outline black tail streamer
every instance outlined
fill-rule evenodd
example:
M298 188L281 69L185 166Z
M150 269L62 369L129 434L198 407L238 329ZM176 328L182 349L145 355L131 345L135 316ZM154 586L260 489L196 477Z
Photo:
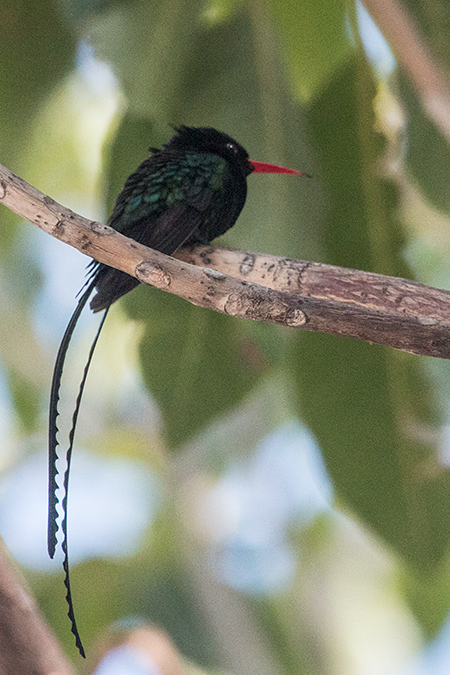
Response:
M53 373L49 411L49 433L48 502L48 518L47 541L48 551L50 558L54 557L57 541L57 499L56 492L58 487L56 479L58 474L56 464L58 456L57 451L58 442L57 438L58 430L57 423L59 395L62 373L67 351L73 332L83 309L96 284L96 279L93 279L79 300L74 312L68 324L59 348Z
M67 591L66 598L68 605L68 616L71 622L71 630L75 637L76 645L82 657L85 657L85 653L79 633L75 616L71 591L70 578L67 527L68 499L69 482L72 454L75 434L82 397L87 377L94 352L101 332L108 313L109 307L107 307L102 318L95 337L90 349L80 386L72 419L72 426L69 436L69 444L66 456L66 468L64 476L64 496L62 502L62 507L63 517L61 527L63 539L61 544L64 556L63 566L65 574L64 583ZM92 289L89 287L86 292L90 293ZM80 303L83 302L84 294L80 299Z

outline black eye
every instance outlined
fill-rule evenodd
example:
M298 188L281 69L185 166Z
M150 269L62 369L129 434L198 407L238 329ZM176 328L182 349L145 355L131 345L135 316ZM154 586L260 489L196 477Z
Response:
M232 152L236 155L238 154L238 147L233 143L230 142L226 144L226 148Z

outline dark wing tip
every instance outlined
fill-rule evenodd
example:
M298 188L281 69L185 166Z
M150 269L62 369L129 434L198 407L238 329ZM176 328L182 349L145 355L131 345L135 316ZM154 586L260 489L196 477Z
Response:
M56 533L58 529L52 515L52 521L49 520L48 527L47 549L50 558L53 559L55 554L57 542L57 538Z
M58 499L56 495L57 487L56 476L57 472L56 463L50 460L49 465L48 503L48 514L47 537L47 547L50 558L54 558L57 542L57 533L59 528L57 522L58 515L57 508ZM50 453L52 460L55 455L57 446L56 437L57 429L53 430L49 430L50 441L49 445L50 449Z
M50 558L54 557L57 541L58 526L57 521L58 516L57 507L58 499L56 495L58 487L56 479L58 472L56 464L58 457L57 452L58 442L57 438L58 430L56 422L58 415L59 389L66 355L70 340L81 312L96 284L96 278L93 278L80 298L67 327L59 348L53 373L49 410L49 437L48 441L49 457L48 486L48 520L47 547Z
M67 615L71 623L71 631L75 638L75 643L80 654L83 658L87 658L85 652L79 632L74 612L73 602L71 592L69 570L67 546L64 547L65 558L63 563L64 573L65 571L64 583L66 590L66 599L68 606L68 610Z
M85 653L79 633L75 616L70 583L70 573L67 530L67 522L69 483L73 446L79 411L86 381L95 348L107 316L109 307L107 307L97 330L97 332L91 346L80 385L78 394L72 419L72 426L69 435L69 444L66 455L66 470L64 476L64 495L61 503L63 516L61 525L62 537L62 548L64 556L63 567L65 573L64 582L66 590L66 598L68 605L68 614L71 624L71 630L75 638L76 645L81 656L85 659Z

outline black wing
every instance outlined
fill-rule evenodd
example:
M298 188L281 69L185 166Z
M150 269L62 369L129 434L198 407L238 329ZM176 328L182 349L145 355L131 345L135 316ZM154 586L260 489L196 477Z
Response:
M148 247L166 254L170 255L183 245L187 240L191 239L202 225L207 215L210 202L209 196L206 210L200 211L197 207L184 203L179 203L167 209L162 213L135 223L126 234L131 238ZM97 279L96 284L97 293L91 301L90 307L95 312L105 308L138 285L139 281L133 277L116 269L99 264L95 273Z

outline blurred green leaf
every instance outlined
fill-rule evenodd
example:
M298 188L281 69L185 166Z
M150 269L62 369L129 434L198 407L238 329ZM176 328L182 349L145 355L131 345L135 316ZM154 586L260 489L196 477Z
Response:
M303 414L319 441L329 470L339 494L363 522L372 528L413 565L426 570L436 565L448 547L450 531L450 480L444 475L435 479L422 475L424 463L431 460L437 446L432 442L421 441L415 429L437 422L430 385L423 376L419 359L360 342L323 335L299 335L293 353ZM369 92L373 87L371 73L360 64L345 70L311 109L310 118L318 149L322 156L325 177L329 192L329 222L327 240L327 260L338 265L374 270L403 276L408 274L401 256L402 248L395 215L396 199L378 177L376 166L382 147L372 131L370 97L360 91Z
M34 382L24 377L23 374L14 369L9 372L9 385L15 408L19 414L24 431L30 433L36 429L38 419L40 399L39 392Z
M213 24L222 22L226 20L243 4L243 0L204 0L204 5L201 16L206 23Z
M411 570L403 571L400 576L401 588L411 609L423 629L427 639L434 638L448 617L448 611L450 604L450 587L448 582L450 569L448 554L439 567L428 575L416 574ZM447 516L443 513L443 517Z
M41 104L72 65L75 43L73 37L61 21L56 11L53 0L43 0L39 3L27 2L27 0L3 0L1 9L0 32L0 161L10 169L19 173L23 170L34 117ZM0 255L4 254L13 239L19 218L9 210L2 209L2 244Z
M249 342L240 338L239 321L195 307L176 297L150 289L141 288L127 299L128 311L133 318L145 321L146 329L140 347L140 353L144 379L163 412L166 432L170 445L178 445L185 441L202 427L241 401L265 369L264 355L260 356L256 361L249 356ZM254 351L260 352L259 347L253 346Z
M132 3L114 4L108 11L92 19L90 26L90 37L99 55L112 63L128 100L129 108L136 116L148 116L167 123L174 122L173 117L175 113L173 102L178 100L179 92L182 87L191 52L195 47L197 34L200 29L200 14L203 5L197 0L168 0L168 2L148 2L142 0Z
M37 2L3 0L1 9L0 32L0 161L10 169L28 178L30 146L36 116L49 96L73 65L75 39L62 21L52 0ZM11 282L3 302L2 323L0 330L0 352L7 369L11 391L21 424L28 432L34 430L38 419L40 386L43 380L43 355L35 337L29 307L35 296L41 280L37 270L34 247L26 241L25 232L28 226L9 210L1 207L1 236L0 257L4 258L3 264Z
M320 0L313 2L309 0L271 0L270 4L275 23L279 29L278 37L281 50L284 56L294 96L302 101L307 102L320 94L341 67L350 59L352 48L346 23L346 4L344 0L333 1Z
M400 75L399 80L402 99L405 111L407 126L406 164L414 179L427 199L437 208L450 215L450 194L449 185L450 165L450 146L447 140L423 108L421 100L414 87L406 76Z
M58 0L58 6L62 16L68 24L72 24L79 28L83 28L83 23L91 17L91 16L104 11L113 4L120 4L124 0Z
M446 0L430 0L426 3L421 0L403 0L402 4L409 10L414 22L433 52L436 59L443 65L450 66L450 46L448 38L450 31L450 7Z
M72 64L75 45L74 38L62 22L56 10L53 0L44 0L38 3L28 2L24 0L2 0L2 19L0 23L0 90L2 94L0 104L0 118L2 129L0 145L4 162L16 154L18 149L23 147L29 131L29 125L40 103L69 69Z
M450 147L447 139L442 133L424 107L424 102L405 71L400 69L398 75L399 91L406 122L406 139L405 144L406 164L415 182L432 205L445 213L450 214L450 202L448 184L448 178L450 170ZM450 44L447 36L450 25L450 8L448 3L436 0L424 3L419 0L404 0L404 4L430 52L430 56L434 61L437 68L450 66ZM396 45L391 45L394 51Z

